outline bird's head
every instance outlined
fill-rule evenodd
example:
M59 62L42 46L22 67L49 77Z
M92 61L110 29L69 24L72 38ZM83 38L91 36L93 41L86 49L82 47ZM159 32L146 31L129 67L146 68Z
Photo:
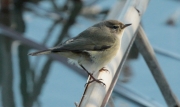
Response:
M123 32L123 31L126 27L132 25L130 24L124 24L116 20L108 20L103 22L105 26L109 29L111 33L114 33L119 34Z

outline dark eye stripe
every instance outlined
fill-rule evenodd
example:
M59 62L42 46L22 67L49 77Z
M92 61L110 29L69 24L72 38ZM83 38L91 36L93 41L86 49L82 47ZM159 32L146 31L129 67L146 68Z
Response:
M118 27L120 26L115 25L111 28L116 29L120 28Z

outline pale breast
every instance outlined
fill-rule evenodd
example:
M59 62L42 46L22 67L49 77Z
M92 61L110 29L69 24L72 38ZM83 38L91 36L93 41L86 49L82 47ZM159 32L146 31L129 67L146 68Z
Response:
M92 60L81 60L82 65L87 69L88 69L89 72L93 73L97 71L98 71L108 63L109 63L116 54L118 51L120 47L118 46L120 45L115 45L115 46L108 49L104 51L88 51L89 55L90 53L90 59Z

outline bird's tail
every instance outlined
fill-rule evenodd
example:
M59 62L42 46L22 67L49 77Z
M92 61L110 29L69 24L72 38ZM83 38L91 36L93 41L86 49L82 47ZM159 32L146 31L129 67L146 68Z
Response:
M52 52L50 51L53 49L46 49L48 50L37 51L39 52L30 53L27 55L35 56L44 54L48 54Z

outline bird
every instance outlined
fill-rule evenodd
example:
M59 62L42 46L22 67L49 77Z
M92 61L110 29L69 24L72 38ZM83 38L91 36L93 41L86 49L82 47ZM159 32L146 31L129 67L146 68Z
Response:
M132 25L130 24L124 24L121 22L117 20L106 20L98 23L88 28L75 37L67 40L64 42L52 48L31 53L28 55L34 56L53 53L58 54L69 59L68 62L74 64L79 67L86 71L89 76L90 76L92 80L88 82L90 83L96 81L96 82L101 83L105 85L101 80L102 79L96 79L93 75L104 70L106 71L107 70L103 67L107 64L108 64L117 53L120 48L121 37L122 37L124 30L126 27Z

